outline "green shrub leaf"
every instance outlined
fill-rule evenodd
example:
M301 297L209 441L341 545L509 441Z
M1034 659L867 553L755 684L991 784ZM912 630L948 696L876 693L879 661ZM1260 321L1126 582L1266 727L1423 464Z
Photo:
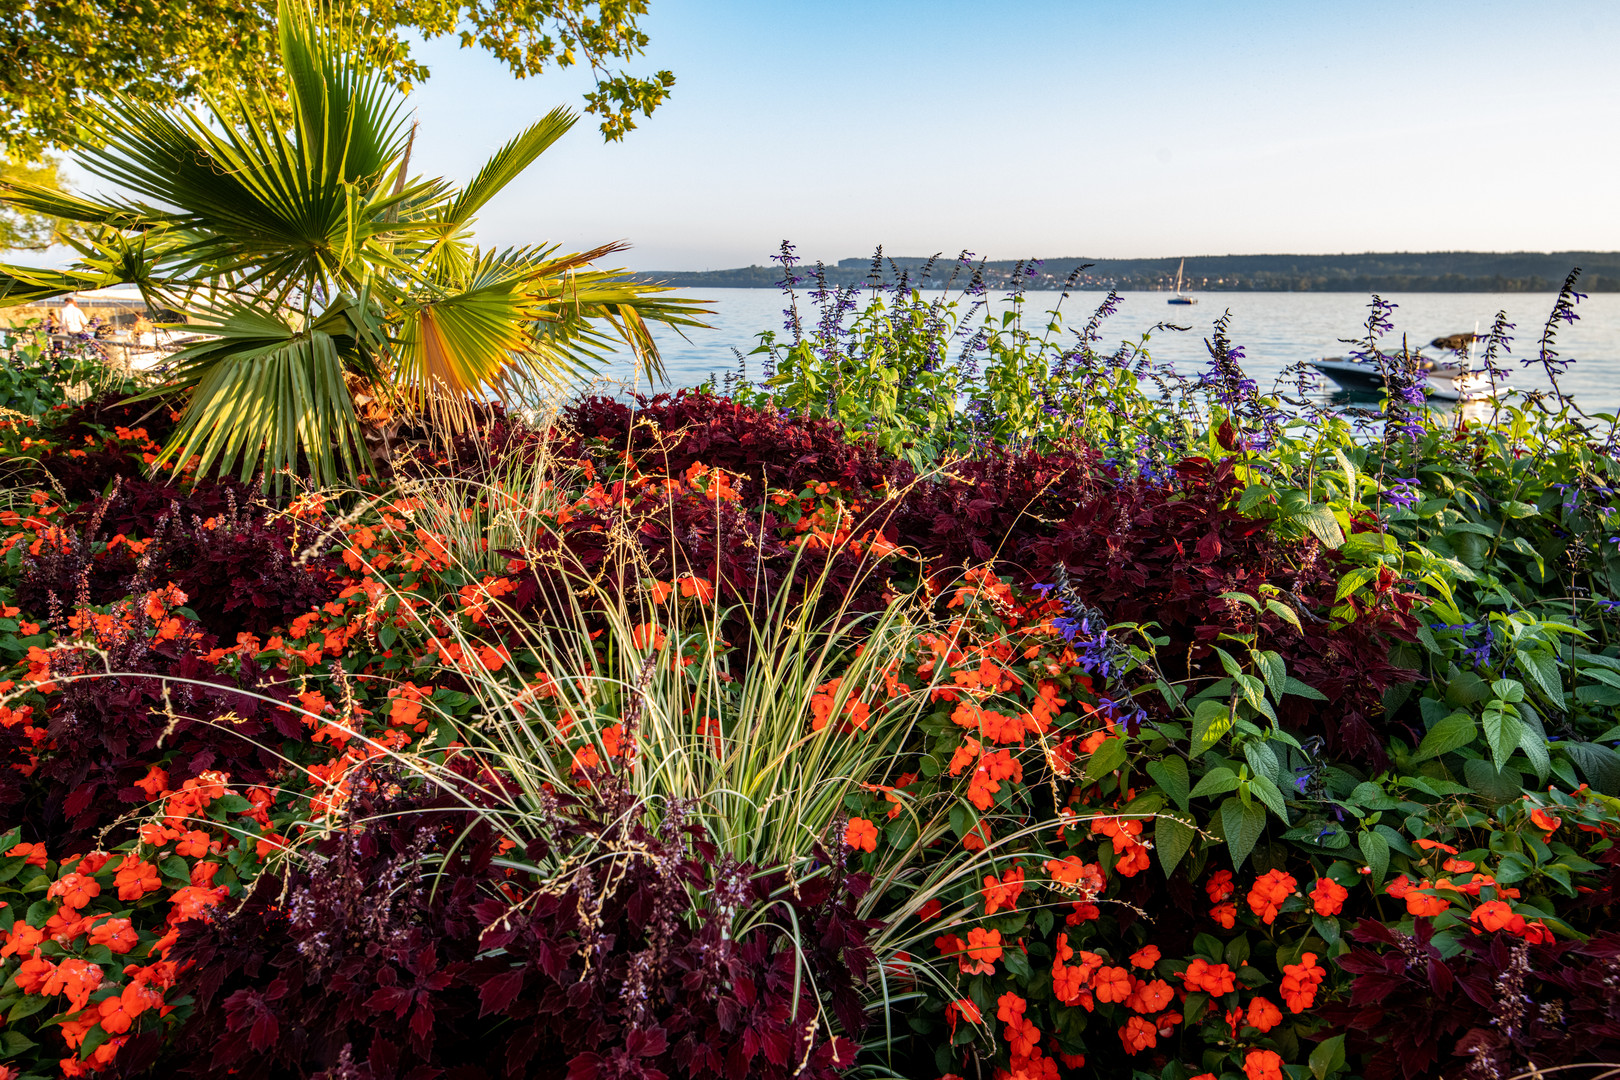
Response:
M1245 803L1236 796L1230 796L1221 805L1222 823L1234 868L1240 869L1263 833L1266 820L1266 811L1263 806Z
M1181 810L1187 811L1190 794L1190 779L1185 761L1177 755L1147 764L1146 770L1151 778L1163 789Z
M1168 878L1189 849L1196 834L1190 825L1173 817L1160 816L1155 820L1154 841L1163 871Z
M1474 741L1478 733L1478 729L1472 716L1458 710L1442 718L1429 729L1411 760L1415 763L1430 759L1460 748Z
M1380 835L1371 831L1363 831L1358 836L1358 846L1371 872L1371 883L1375 888L1381 885L1387 873L1390 855L1388 842Z

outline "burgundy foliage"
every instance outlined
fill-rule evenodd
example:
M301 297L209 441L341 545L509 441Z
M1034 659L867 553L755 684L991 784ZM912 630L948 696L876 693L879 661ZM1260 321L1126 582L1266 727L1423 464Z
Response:
M739 487L746 505L763 503L766 487L796 492L815 483L838 484L850 490L866 490L887 482L899 487L912 477L910 467L883 454L870 442L849 442L841 425L825 418L808 420L752 409L710 394L685 390L641 399L635 409L613 399L593 396L566 409L564 424L589 445L598 440L605 455L630 454L646 472L677 476L696 463L743 476Z
M255 490L234 480L201 482L185 490L153 481L119 479L111 491L78 507L66 520L71 542L64 548L48 547L25 564L16 595L25 610L48 611L53 593L59 603L106 604L135 592L136 577L143 574L148 588L174 584L187 594L187 604L207 632L228 645L242 632L264 635L333 599L336 590L330 585L333 560L308 548L316 539L315 526L297 522L257 499ZM97 555L91 546L119 535L153 539L143 556L121 543Z
M89 850L127 838L104 831L137 807L151 802L151 795L137 786L154 762L162 763L174 787L208 769L226 772L238 783L260 783L283 764L276 752L283 740L304 735L297 717L274 704L287 698L277 678L247 657L233 673L207 661L201 653L209 641L193 624L184 622L177 638L155 642L136 635L97 636L102 653L66 652L52 654L51 673L60 685L35 723L49 734L33 771L24 779L7 769L7 783L0 786L0 820L22 823L24 840L45 843L51 850ZM28 756L21 726L0 731L18 759Z
M1533 1066L1544 1068L1589 1061L1598 1048L1620 1044L1620 934L1602 932L1583 942L1567 940L1532 945L1506 932L1462 937L1462 951L1445 960L1434 943L1432 921L1419 917L1409 937L1373 919L1363 919L1350 935L1361 944L1335 962L1354 976L1348 1005L1326 1007L1322 1015L1349 1030L1348 1051L1366 1053L1366 1080L1464 1075L1473 1080L1504 1080Z
M494 866L498 845L488 826L447 796L410 795L381 770L372 785L359 781L351 818L371 820L366 828L341 830L321 851L322 859L285 880L262 878L241 907L211 920L186 923L173 954L197 1003L184 1040L170 1047L163 1068L183 1076L256 1078L319 1074L363 1080L439 1077L568 1077L572 1080L695 1078L831 1080L854 1057L852 1044L827 1040L808 980L796 988L785 906L796 914L806 963L849 1033L863 1025L854 986L866 975L865 926L850 913L863 879L824 875L781 893L773 918L733 940L726 936L729 911L755 908L786 883L721 857L677 818L653 834L615 805L560 805L544 839L531 840L525 854L538 863L585 846L606 858L574 871L562 890L530 890L521 874Z
M106 394L88 400L52 419L50 435L55 445L41 455L40 462L52 475L70 500L86 500L103 492L115 476L134 481L145 475L146 463L136 455L105 446L99 437L120 427L144 429L153 441L162 444L173 430L170 404L146 400L125 405L121 394ZM86 436L95 441L86 444Z

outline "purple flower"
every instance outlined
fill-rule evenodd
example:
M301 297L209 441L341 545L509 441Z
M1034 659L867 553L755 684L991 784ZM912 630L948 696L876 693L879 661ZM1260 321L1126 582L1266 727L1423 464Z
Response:
M1059 564L1054 567L1055 587L1064 609L1064 614L1053 620L1053 626L1076 653L1077 662L1087 673L1107 678L1121 672L1130 657L1122 645L1111 639L1107 629L1107 619L1102 613L1085 602L1071 584L1066 568Z
M1419 482L1418 478L1395 478L1395 485L1383 492L1386 501L1392 506L1398 509L1408 509L1416 505L1420 497Z

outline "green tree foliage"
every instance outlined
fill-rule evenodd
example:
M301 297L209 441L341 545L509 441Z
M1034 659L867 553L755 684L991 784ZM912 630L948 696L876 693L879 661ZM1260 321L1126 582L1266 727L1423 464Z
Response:
M278 62L274 0L0 0L0 101L0 142L14 155L34 156L48 146L66 147L82 124L81 110L89 98L110 93L136 93L148 103L163 107L197 96L225 97L238 86L264 81ZM649 39L638 27L648 0L527 0L521 3L481 3L450 0L362 0L351 8L356 23L364 27L372 61L402 90L429 77L428 69L411 55L404 32L411 29L430 39L457 33L464 47L483 48L505 63L517 78L537 75L551 67L590 66L596 87L586 98L586 111L599 117L603 135L613 141L635 127L635 114L648 115L665 100L675 80L669 70L638 76L618 66L641 55Z
M0 250L43 250L53 244L53 236L60 223L48 216L26 212L10 206L0 205ZM59 172L61 161L50 157L37 164L14 160L0 155L0 186L21 182L46 187L57 187L61 185Z

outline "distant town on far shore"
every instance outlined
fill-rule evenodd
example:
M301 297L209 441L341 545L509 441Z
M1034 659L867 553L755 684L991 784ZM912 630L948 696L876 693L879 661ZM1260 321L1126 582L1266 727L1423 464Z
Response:
M976 272L989 288L1005 289L1020 277L1028 289L1174 290L1178 268L1185 262L1183 289L1190 292L1235 291L1421 292L1555 292L1574 268L1583 270L1576 287L1583 292L1620 292L1620 252L1491 252L1372 253L1328 255L1196 255L1143 259L1088 259L1083 257L959 262L954 255L846 258L830 265L802 264L794 270L804 284L813 284L819 271L829 286L906 283L924 288L959 287L969 284ZM688 288L773 288L784 278L781 267L773 263L725 270L636 272L630 279Z

